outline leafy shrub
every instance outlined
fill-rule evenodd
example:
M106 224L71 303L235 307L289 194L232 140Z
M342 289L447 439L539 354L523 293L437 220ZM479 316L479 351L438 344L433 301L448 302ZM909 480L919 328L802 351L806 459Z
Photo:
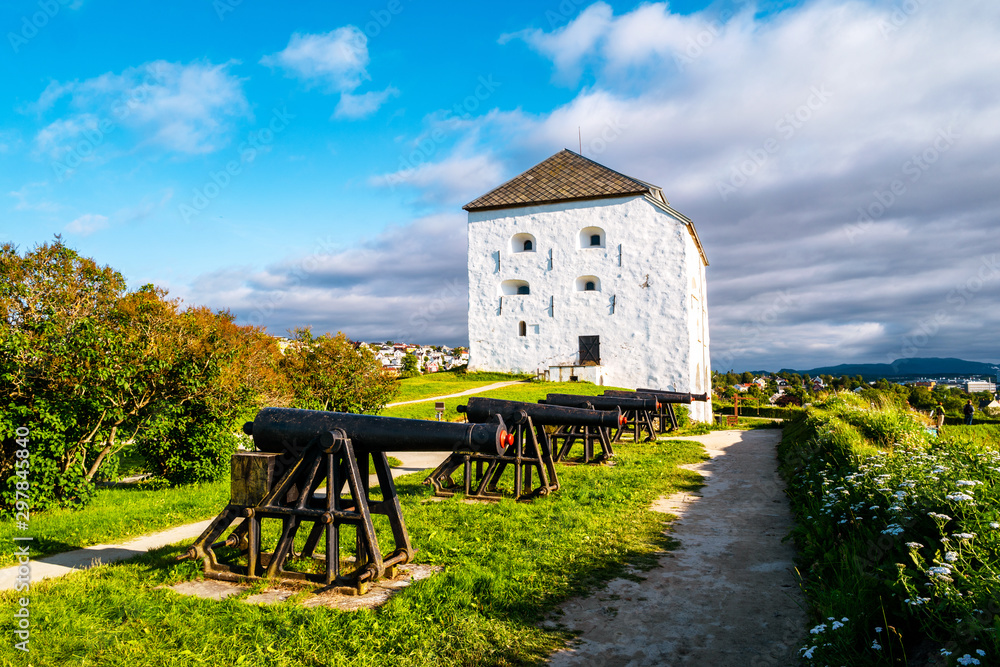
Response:
M218 424L208 419L200 420L193 417L188 417L178 423L173 423L162 431L151 431L144 435L138 444L147 460L159 476L173 484L180 484L215 481L226 477L230 470L230 460L240 441L238 435L219 428Z

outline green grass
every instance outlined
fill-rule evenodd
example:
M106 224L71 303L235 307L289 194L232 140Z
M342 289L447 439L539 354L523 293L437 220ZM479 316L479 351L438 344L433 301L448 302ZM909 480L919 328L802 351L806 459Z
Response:
M550 393L563 393L583 395L599 395L605 391L620 388L600 386L588 383L572 382L525 382L477 394L476 396L527 402L536 402ZM436 413L433 402L427 402L386 408L381 414L384 416L419 419L436 419ZM456 411L456 406L466 404L470 396L444 399L445 407L444 420L449 421L463 420L464 416Z
M112 543L196 521L210 518L217 514L229 499L231 485L227 481L208 484L183 486L156 490L144 489L139 485L124 487L99 489L93 501L83 510L59 509L31 515L29 534L35 538L30 547L32 559L98 544ZM12 536L25 534L15 530L14 521L0 522L0 543L12 544ZM0 554L0 566L7 566L17 562L10 549L4 549Z
M173 561L183 547L169 547L120 565L104 566L33 585L31 593L31 663L37 666L74 664L103 665L225 664L230 665L536 665L569 638L564 632L542 629L537 624L565 599L591 591L601 582L629 573L628 567L654 567L658 553L670 548L662 516L647 509L657 496L700 487L701 476L676 466L704 459L703 449L694 442L677 442L636 445L622 442L615 466L560 466L561 491L530 503L465 504L455 499L427 503L430 490L421 484L423 475L409 475L396 480L418 562L444 566L444 572L409 586L379 610L351 612L301 608L289 602L262 608L231 599L220 602L183 597L156 587L200 576L200 563ZM0 664L25 664L10 640L0 643ZM0 615L0 634L12 638L13 618ZM17 593L0 594L0 606L13 605Z
M390 402L401 402L451 394L504 381L517 381L526 379L526 376L495 373L466 373L443 372L402 379L400 383L400 391Z

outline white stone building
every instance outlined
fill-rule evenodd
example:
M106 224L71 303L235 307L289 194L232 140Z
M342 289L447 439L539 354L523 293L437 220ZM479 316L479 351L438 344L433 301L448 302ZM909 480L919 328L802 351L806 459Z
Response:
M705 270L708 262L692 221L670 207L659 187L625 176L566 149L463 207L469 212L469 302L470 370L542 373L552 380L580 379L606 385L711 394L711 382ZM693 403L691 417L705 421L711 420L711 403Z

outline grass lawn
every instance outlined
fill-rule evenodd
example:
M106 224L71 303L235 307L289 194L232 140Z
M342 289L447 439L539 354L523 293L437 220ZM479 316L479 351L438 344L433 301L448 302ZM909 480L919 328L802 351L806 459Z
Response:
M229 500L230 484L227 480L210 484L185 486L156 490L148 490L137 487L104 488L98 490L95 499L83 510L58 509L31 515L30 534L35 538L31 545L32 558L79 549L91 545L117 542L215 516ZM12 536L24 534L16 530L14 521L0 522L0 543L13 545ZM0 566L7 566L17 563L11 549L4 549L0 554Z
M442 372L406 378L400 381L400 390L398 395L392 399L392 403L428 398L456 393L483 386L487 386L499 382L523 380L524 376L489 373L466 373Z
M585 395L598 395L607 390L620 388L599 386L587 383L571 382L525 382L477 394L475 396L517 401L536 402L550 393L559 393ZM384 416L420 419L436 419L436 413L433 402L427 402L386 408L380 414ZM456 405L467 403L470 396L463 396L444 400L446 410L443 418L447 421L463 420L464 416L456 411Z
M200 564L172 560L184 547L167 547L123 564L104 566L37 584L31 589L31 665L158 665L183 663L197 665L536 665L568 638L563 632L540 629L537 624L563 600L586 593L610 578L629 575L628 567L649 568L670 544L664 532L664 516L647 509L655 497L700 487L701 476L676 466L704 459L703 448L687 440L646 444L620 443L614 466L560 466L560 492L528 503L464 504L457 498L429 503L430 489L422 485L423 474L407 475L396 480L418 562L445 566L442 573L411 585L379 610L351 612L301 608L290 602L267 607L252 606L232 598L219 602L180 596L157 586L200 577ZM7 641L0 644L0 664L25 664L28 660ZM13 638L13 618L0 615L0 634ZM19 593L0 593L0 607L12 608Z

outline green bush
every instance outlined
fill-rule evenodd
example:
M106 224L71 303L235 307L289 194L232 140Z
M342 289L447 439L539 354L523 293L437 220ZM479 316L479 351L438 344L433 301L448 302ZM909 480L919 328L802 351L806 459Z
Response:
M173 484L181 484L207 482L223 479L229 474L231 458L241 439L232 432L220 428L217 422L189 417L182 421L174 424L162 431L146 433L137 443L137 447L158 475Z

